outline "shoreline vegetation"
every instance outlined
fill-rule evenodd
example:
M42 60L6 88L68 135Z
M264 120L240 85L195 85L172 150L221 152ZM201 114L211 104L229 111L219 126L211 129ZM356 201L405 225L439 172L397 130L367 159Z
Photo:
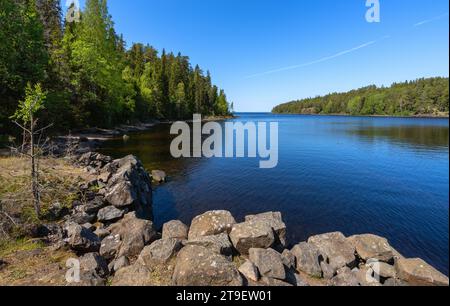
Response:
M446 119L450 118L449 114L433 115L409 115L400 116L402 115L397 116L393 115L362 115L340 114L316 114L294 113L273 113L272 111L272 114L279 115L299 115L304 116L335 117L342 117L359 118L357 117L364 118L393 118L416 119Z
M27 202L26 160L16 157L0 158L2 211L0 218L1 230L5 233L0 242L0 285L47 285L66 286L66 260L78 259L81 266L81 280L74 286L210 286L448 286L448 278L421 259L406 259L382 237L368 234L346 237L339 232L316 235L303 242L286 240L288 229L280 212L270 212L247 216L244 220L236 220L230 212L222 210L207 212L193 219L189 226L177 220L166 222L161 230L154 227L152 196L153 184L165 183L160 171L154 170L150 175L136 157L128 156L117 160L88 150L90 145L80 138L75 146L70 142L60 142L52 150L58 154L42 160L43 177L46 188L43 197L43 218L37 219L33 214L32 204ZM71 156L64 154L70 150Z
M328 115L339 116L393 117L432 118L449 118L449 79L437 77L435 78L419 79L402 83L395 83L388 87L369 86L343 93L332 93L328 95L288 102L275 107L272 112L276 114Z
M204 116L227 116L232 113L233 103L229 102L224 91L214 84L210 73L191 63L188 56L164 51L160 52L150 45L136 42L128 48L124 37L116 32L112 18L109 14L106 1L96 0L87 0L84 9L78 18L65 19L59 0L1 0L0 11L4 13L0 21L0 36L2 43L0 55L0 133L18 136L16 127L11 120L21 100L25 99L27 87L41 86L46 96L44 108L37 113L41 125L53 124L52 132L57 134L66 133L71 130L96 127L108 129L125 124L130 125L136 122L146 122L155 118L162 121L191 118L194 113ZM69 12L75 8L69 7Z

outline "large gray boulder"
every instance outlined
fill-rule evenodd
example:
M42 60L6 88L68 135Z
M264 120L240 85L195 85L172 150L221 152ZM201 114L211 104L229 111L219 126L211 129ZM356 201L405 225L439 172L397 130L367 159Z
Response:
M112 281L112 286L152 286L151 275L151 271L146 267L140 264L136 263L136 264L129 266L123 268L117 271Z
M97 217L98 221L103 222L112 222L120 219L124 216L125 212L125 211L115 208L117 207L111 206L107 206L109 207L102 208L98 213Z
M291 253L295 256L296 260L296 267L297 271L306 273L311 276L316 277L322 277L322 269L320 265L319 259L320 255L319 249L314 245L306 243L307 242L303 242L293 247L292 251L291 249Z
M191 240L202 236L206 236L217 235L223 233L229 233L236 222L234 218L229 211L218 210L220 211L211 211L197 217L193 219L189 232L189 240Z
M286 249L282 252L281 257L282 255L283 264L289 269L295 269L296 267L296 258L294 254L290 251L287 249Z
M122 245L122 241L121 240L120 235L110 235L103 239L101 243L100 251L100 255L104 257L104 258L108 260L112 260L115 259Z
M162 239L168 239L173 238L177 239L184 240L188 239L188 234L189 228L182 222L178 220L175 220L168 222L163 225L162 235Z
M286 281L291 284L298 287L308 287L309 285L307 281L300 275L291 271L288 271L287 275L287 279Z
M146 245L148 245L157 239L157 233L153 226L153 222L146 220L137 218L136 214L133 212L128 214L121 220L117 223L111 225L108 229L113 236L120 235L122 243L117 255L117 258L124 256L130 259L137 258Z
M258 269L261 276L281 280L286 280L286 275L285 270L282 258L280 253L272 249L267 249L253 248L249 250L249 258L251 262L255 264Z
M260 282L265 286L274 287L292 287L295 286L285 281L268 277L262 277Z
M347 266L352 266L356 262L355 251L355 247L347 241L346 237L342 233L338 232L337 232L314 236L308 239L308 243L315 246L319 251L324 261L328 263L334 271Z
M69 217L68 215L66 220L70 223L75 223L80 225L94 222L96 218L96 215L94 214L89 214L83 211L76 211L71 215Z
M257 282L258 282L260 277L258 269L251 261L247 260L245 263L240 266L239 271L248 281Z
M173 275L173 284L177 286L241 286L243 283L242 277L234 264L222 256L217 254L206 248L199 246L190 245L183 248L179 253L177 257L175 269Z
M104 199L104 198L100 196L96 196L95 198L88 202L88 203L77 208L78 210L86 213L92 215L97 215L98 211L104 207L105 206Z
M354 274L357 279L360 286L369 287L373 287L382 286L379 278L376 278L375 273L368 265L362 265L360 268L354 271Z
M337 274L329 283L330 286L339 287L355 287L360 286L358 279L355 272L353 272L347 267L338 270Z
M72 249L78 252L84 252L82 253L91 252L97 252L100 247L100 239L91 231L85 228L78 224L74 223L69 223L65 228L67 235L67 242Z
M233 246L230 240L228 235L226 233L222 233L222 234L210 236L198 237L184 243L187 245L195 245L202 246L212 251L217 254L223 255L230 259L232 258L233 252Z
M146 266L148 267L152 267L156 265L160 265L168 263L170 259L174 257L182 247L181 241L173 238L165 239L158 240L154 242L150 245L144 248L140 255L138 260Z
M396 261L395 267L397 272L397 277L411 285L416 286L449 286L449 279L444 275L431 266L421 259L407 259L401 258Z
M262 222L258 220L253 220L242 223L234 225L232 229L230 234L230 238L232 242L234 247L240 254L244 255L248 255L251 248L261 248L265 249L269 248L273 246L275 242L275 237L272 229L266 222Z
M110 233L107 229L103 228L97 228L94 232L101 240L105 238L110 235Z
M129 260L125 257L121 257L116 260L111 263L113 263L112 267L112 271L116 272L123 268L128 267L130 264Z
M133 205L137 199L137 195L136 195L133 187L131 182L127 181L123 178L125 180L116 182L115 184L108 187L108 192L106 195L106 199L108 203L116 207L120 208L129 207Z
M322 270L322 278L327 280L331 280L336 274L337 271L330 265L324 261L320 261L320 266Z
M281 212L270 212L266 213L262 213L262 214L246 216L245 221L253 221L264 222L268 224L273 230L275 234L276 243L282 246L286 246L286 225L283 221Z
M391 247L387 239L375 235L369 234L364 235L357 235L347 238L348 241L355 249L360 258L366 261L370 259L376 259L388 263L394 261L394 257L398 255L398 252Z
M387 279L382 286L387 287L407 287L410 285L404 281L397 279L390 278L392 279Z
M93 275L99 276L101 278L105 278L107 277L109 273L108 266L104 258L102 257L97 253L88 253L83 256L79 259L80 263L80 269L82 273L89 273Z
M392 278L396 279L396 272L395 267L391 265L384 262L378 261L378 259L369 259L367 263L367 266L371 268L374 272L374 277L377 279L385 278L386 279Z
M107 166L107 170L112 174L110 179L108 181L107 190L105 198L106 202L118 208L130 207L135 212L137 217L150 220L153 218L152 209L152 190L150 177L141 163L136 157L130 155L122 159L113 161L112 163Z

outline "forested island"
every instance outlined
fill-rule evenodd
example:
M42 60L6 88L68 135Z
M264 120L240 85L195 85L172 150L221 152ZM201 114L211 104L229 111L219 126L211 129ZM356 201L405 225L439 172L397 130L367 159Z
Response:
M228 115L231 108L223 91L213 84L209 72L204 73L199 66L192 67L188 57L181 54L167 53L164 49L159 55L157 50L149 45L134 43L129 49L122 35L117 34L105 0L87 0L84 11L77 13L74 7L69 8L69 18L64 18L59 0L1 0L0 5L0 102L0 127L2 134L9 133L17 128L11 123L11 117L15 112L20 101L24 99L27 86L31 95L38 87L45 97L44 108L39 111L40 124L54 123L54 130L63 131L76 128L95 127L111 127L119 124L137 121L144 122L150 119L177 119L192 118L193 113L218 116Z
M279 105L273 109L273 113L286 114L331 114L373 116L419 116L448 117L449 113L449 78L436 77L436 78L419 79L402 83L395 83L389 87L378 87L374 85L361 88L344 93L334 93L323 96L294 101Z

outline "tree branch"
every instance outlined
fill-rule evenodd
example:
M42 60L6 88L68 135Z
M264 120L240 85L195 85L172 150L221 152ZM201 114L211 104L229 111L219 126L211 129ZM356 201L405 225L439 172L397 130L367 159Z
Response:
M22 129L30 134L31 134L31 131L20 124L16 121L12 121Z

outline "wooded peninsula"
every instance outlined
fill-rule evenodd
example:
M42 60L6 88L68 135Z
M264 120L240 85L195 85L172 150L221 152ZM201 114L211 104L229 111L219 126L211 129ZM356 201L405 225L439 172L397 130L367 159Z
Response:
M344 93L334 93L323 96L294 101L279 105L273 109L273 113L284 114L328 114L374 116L413 116L448 117L449 113L449 78L436 77L436 78L419 79L402 83L395 83L389 87L378 87L374 85L361 88Z
M151 119L179 119L192 118L193 113L212 116L221 116L228 115L232 107L228 102L224 91L212 84L210 72L204 73L199 66L192 67L188 57L181 54L167 53L164 49L160 54L152 46L134 42L129 49L123 37L117 34L105 0L87 0L84 11L80 12L72 5L68 10L70 18L64 18L59 0L1 0L0 5L0 78L0 128L3 135L18 130L11 120L21 100L25 99L27 86L31 94L39 88L46 98L44 108L39 111L40 124L53 123L56 131L66 131L70 129L90 127L109 127L135 121L145 122Z

